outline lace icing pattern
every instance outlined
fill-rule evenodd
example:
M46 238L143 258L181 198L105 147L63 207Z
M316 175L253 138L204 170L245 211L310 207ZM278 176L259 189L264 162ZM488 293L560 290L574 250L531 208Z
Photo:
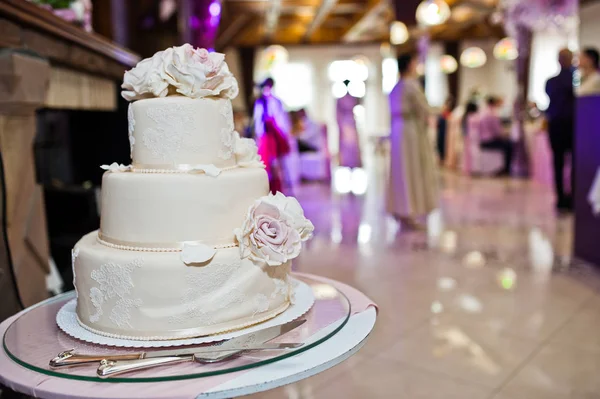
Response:
M101 265L99 269L91 271L91 277L99 286L90 288L90 300L95 309L95 313L89 316L90 323L96 323L104 313L103 305L110 299L114 298L118 298L113 308L111 309L109 318L113 324L119 327L127 326L132 327L130 323L131 317L131 309L138 308L142 305L142 300L130 298L131 292L134 287L133 281L131 276L135 269L140 268L144 262L140 257L127 264L121 265L113 262L109 262Z
M77 288L76 279L76 275L75 264L80 251L78 247L74 247L71 252L72 258L72 266L73 280L73 284L75 288L76 297L78 298L79 297L79 293Z
M255 305L254 315L268 311L270 303L269 298L265 295L261 293L259 293L255 295L254 300L254 307Z
M131 102L128 107L128 136L130 144L130 155L133 160L133 153L135 141L134 133L135 129L135 119L132 107L132 106Z
M154 156L160 158L165 161L174 162L176 157L182 149L197 152L201 148L189 141L193 136L193 128L195 125L192 110L181 104L171 104L158 107L151 107L146 110L147 117L155 123L155 127L150 127L144 130L143 135L143 143Z
M221 287L227 283L238 271L241 267L241 261L230 263L226 263L212 262L208 265L203 267L189 267L186 272L186 288L181 299L181 303L184 309L182 313L169 317L169 324L174 324L179 325L193 320L196 325L210 326L217 323L214 317L219 311L228 307L234 304L242 304L246 299L245 293L236 286L228 287L228 291L223 295L215 295ZM206 311L207 307L214 311Z
M231 101L227 100L228 101L224 101L224 105L221 109L221 114L225 120L226 125L222 128L221 133L221 137L222 147L219 153L219 157L225 160L227 160L232 157L235 150L234 145L235 142L234 137L235 134L234 129L235 127L233 117L233 111Z

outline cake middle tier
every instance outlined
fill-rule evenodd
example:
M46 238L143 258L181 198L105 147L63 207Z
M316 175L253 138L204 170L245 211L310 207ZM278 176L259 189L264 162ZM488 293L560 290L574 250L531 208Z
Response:
M120 240L124 246L129 242L139 246L156 246L167 245L183 241L200 241L208 245L228 245L234 242L233 230L242 226L249 208L255 200L268 194L269 190L267 174L262 168L240 168L222 172L217 178L202 174L185 174L105 173L103 177L101 211L101 231L103 236L115 242Z

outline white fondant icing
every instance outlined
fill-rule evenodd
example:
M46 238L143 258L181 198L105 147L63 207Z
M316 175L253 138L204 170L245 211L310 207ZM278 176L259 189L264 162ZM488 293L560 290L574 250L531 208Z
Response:
M198 241L214 246L229 245L235 242L233 230L241 225L249 208L256 199L268 194L268 177L263 169L238 168L234 170L223 172L216 178L200 174L153 174L131 173L109 173L104 175L102 186L101 232L113 239L143 244L148 243L170 243L186 241Z
M134 130L135 132L135 116L133 112L132 106L133 105L129 104L128 109L128 136L130 144L130 157L133 158L133 150L135 143Z
M94 232L83 237L77 245L80 251L77 263L76 284L81 292L91 293L92 288L97 288L102 295L81 295L77 304L77 312L80 322L87 328L112 336L123 336L175 338L187 336L193 331L193 336L212 334L237 328L241 325L251 325L282 312L290 304L287 296L280 292L273 295L282 276L288 276L290 263L277 267L265 267L256 264L247 259L240 259L238 248L219 250L211 260L205 263L188 266L181 261L179 253L145 253L142 265L138 252L113 249L98 243ZM264 295L268 303L261 299L259 307L255 299L258 294Z
M170 96L165 98L154 98L137 101L131 104L131 108L135 124L133 135L136 144L133 148L132 163L146 165L213 164L220 169L235 166L235 159L231 157L226 159L218 155L224 148L222 132L226 129L231 133L233 121L223 117L221 109L232 106L230 100L221 98L212 98L192 99L181 96Z

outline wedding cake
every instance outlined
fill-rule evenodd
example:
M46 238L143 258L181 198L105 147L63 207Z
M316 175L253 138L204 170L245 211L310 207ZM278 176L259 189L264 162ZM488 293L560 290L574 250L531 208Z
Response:
M297 200L279 193L269 194L268 178L253 140L241 138L235 131L231 101L238 93L238 85L224 60L224 55L186 45L159 52L125 73L122 96L130 102L128 116L132 164L127 166L118 164L104 165L101 206L101 228L81 238L73 250L73 266L77 296L77 315L79 323L90 331L107 336L146 340L172 339L208 335L241 328L265 321L286 310L293 299L293 287L289 277L291 260L298 256L303 242L312 237L313 225L305 217Z

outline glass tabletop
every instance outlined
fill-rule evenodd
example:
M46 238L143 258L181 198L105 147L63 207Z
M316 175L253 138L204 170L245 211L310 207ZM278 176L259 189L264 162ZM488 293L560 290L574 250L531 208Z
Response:
M75 292L63 294L32 308L21 315L8 327L3 338L4 349L10 358L27 368L51 376L79 380L110 383L119 382L151 382L179 380L219 375L257 367L291 357L315 347L329 339L342 329L351 315L351 306L346 296L331 285L305 277L295 276L311 287L315 297L315 303L309 312L304 316L307 321L300 327L270 342L304 342L303 346L292 350L276 351L248 352L228 361L212 364L204 364L188 362L142 370L105 379L96 376L97 364L55 369L49 369L49 361L61 352L75 348L78 353L106 355L120 353L138 353L142 351L163 350L167 348L146 349L138 348L117 348L88 343L69 336L60 330L56 324L56 315L60 308L75 297ZM168 347L174 350L182 347Z

